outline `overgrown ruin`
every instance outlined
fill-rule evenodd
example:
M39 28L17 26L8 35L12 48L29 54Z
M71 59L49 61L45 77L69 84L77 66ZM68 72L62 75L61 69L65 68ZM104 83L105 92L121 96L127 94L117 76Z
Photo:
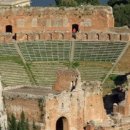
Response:
M129 80L130 64L129 55L130 49L129 45L130 41L130 30L128 27L114 28L114 19L112 9L106 6L93 6L89 5L85 6L72 8L59 7L39 8L26 7L24 8L2 8L0 12L0 17L1 21L0 28L0 73L2 76L2 85L4 86L4 90L3 94L7 113L10 115L14 113L18 120L23 110L31 125L35 121L39 130L95 130L99 129L106 130L128 130L130 127L129 115L130 117ZM123 75L127 74L127 83L125 90L121 85L114 89L112 93L103 98L102 91L102 86L111 74L119 75ZM76 61L81 65L76 69L67 69L66 64L75 62ZM73 35L73 29L77 29Z
M109 107L104 108L103 98L102 91L102 86L99 81L81 82L80 77L80 73L75 72L71 70L62 70L62 74L60 77L61 69L57 75L58 78L56 84L58 87L53 88L53 90L48 88L28 87L16 88L11 88L4 91L5 104L8 114L14 113L18 120L22 111L24 111L27 117L31 123L36 122L37 127L41 130L88 130L99 129L110 130L129 129L130 125L129 117L130 113L130 105L129 86L125 86L128 88L126 90L116 90L116 98L115 97L115 92L113 97L107 99L107 104ZM78 77L77 82L75 86L71 86L74 79ZM118 101L115 99L120 99L120 95L121 95L120 91L124 94L122 99ZM107 109L111 109L111 113L110 111L107 115ZM112 100L113 100L112 104L112 108L109 108ZM61 84L59 89L59 82L64 82ZM74 72L76 75L74 77Z
M31 121L39 122L41 127L41 130L70 130L68 129L75 130L82 130L86 123L92 120L93 120L98 123L103 122L107 117L103 104L102 95L102 91L101 87L100 82L92 81L94 82L83 83L79 80L77 80L77 83L73 89L73 91L70 85L74 77L74 70L73 72L68 70L62 70L62 76L64 73L65 77L61 76L58 75L58 82L60 81L64 83L59 86L64 89L64 84L66 84L66 89L65 89L60 92L57 89L52 91L51 89L45 88L30 88L26 87L4 91L5 103L8 113L12 113L12 112L18 117L16 118L20 118L20 114L23 110L28 118L30 122ZM98 105L99 109L95 109ZM80 75L77 76L80 78ZM68 78L68 80L65 79Z

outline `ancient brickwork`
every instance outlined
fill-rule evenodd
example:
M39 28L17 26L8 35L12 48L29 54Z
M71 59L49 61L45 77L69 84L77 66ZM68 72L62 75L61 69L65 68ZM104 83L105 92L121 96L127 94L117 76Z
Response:
M92 130L97 129L100 125L100 129L109 130L124 128L129 128L129 122L125 122L126 118L130 115L130 96L130 91L128 90L124 100L117 105L113 107L114 116L108 117L104 108L102 96L102 87L99 81L81 82L80 75L79 71L71 70L60 70L57 74L57 80L52 91L44 88L18 88L11 90L5 90L4 93L5 101L5 105L9 114L14 113L18 120L22 111L24 111L30 123L34 121L38 123L42 130L60 130L61 125L61 121L65 130L84 130L82 129ZM128 43L130 40L130 33L115 32L109 29L114 27L114 21L111 7L102 7L84 6L77 8L63 8L65 7L57 8L21 8L5 9L1 9L0 14L1 25L0 26L0 43L24 42L33 41L61 41L70 41L74 40L81 41L89 41L100 42L104 41L109 42L123 42ZM72 36L72 31L74 27L76 28L75 39ZM5 118L1 117L2 121L7 118L5 113ZM1 97L0 103L3 104L2 95ZM0 106L1 110L4 111L3 105ZM121 117L123 117L121 121Z
M88 122L92 120L98 123L104 122L103 121L107 118L106 113L103 105L102 94L102 90L100 82L95 81L91 82L86 82L82 83L80 80L80 76L79 72L70 70L64 70L64 71L57 73L59 80L57 80L57 82L65 80L64 83L57 87L61 87L63 89L57 89L61 91L59 92L50 92L47 94L42 93L43 89L41 89L39 94L35 95L38 88L36 88L32 91L33 90L29 91L29 88L22 88L26 93L20 92L22 91L22 89L12 90L8 90L4 92L5 100L5 104L7 108L7 112L11 114L11 112L15 114L18 119L20 116L21 110L22 112L23 110L31 123L34 119L36 122L40 122L42 123L44 127L41 127L41 130L55 130L57 126L60 119L62 119L65 124L66 130L70 129L71 130L83 130L84 125ZM78 80L76 81L77 83L73 89L68 89L72 80L75 81L77 77L78 74ZM34 94L27 94L27 91L32 93ZM65 83L66 88L63 88ZM65 79L67 79L67 74L68 76L68 80ZM98 107L100 109L97 109L97 105ZM63 73L62 75L60 74ZM67 82L66 84L65 81Z
M66 32L38 32L36 33L16 33L15 36L15 40L14 38L14 34L0 34L0 43L9 43L7 44L14 42L24 42L29 41L27 42L32 41L58 41L62 40L67 41L71 41L73 40L72 35L72 33ZM76 39L74 40L81 41L104 41L121 42L126 42L130 41L130 34L119 33L107 32L89 32L85 33L76 33Z
M47 97L46 102L46 115L45 117L46 125L45 129L50 130L55 130L55 125L57 120L61 117L65 117L67 120L69 125L68 126L69 129L74 130L83 130L83 128L84 124L88 121L93 120L96 122L102 122L106 117L105 112L103 106L102 97L100 93L92 92L92 93L88 91L89 90L84 91L81 89L76 89L72 91L74 92L62 92L61 94L57 95L51 95ZM97 109L96 110L97 105L101 108ZM54 107L50 107L52 106L52 103ZM90 88L92 87L90 86L89 86ZM56 112L53 112L54 111Z
M64 90L73 91L71 90L75 89L78 84L79 81L80 83L80 77L79 79L80 75L79 72L75 70L69 70L65 69L67 70L59 70L57 73L57 80L53 88L54 90L60 92Z
M97 30L107 31L106 30L111 27L114 27L114 21L111 7L106 7L98 6L100 7L90 6L84 6L86 7L72 8L65 8L63 7L59 8L55 8L52 7L48 8L19 8L5 9L1 9L0 12L0 17L1 21L0 30L1 33L9 32L14 33L23 32L28 33L26 32L53 31L61 31L65 32L66 31L71 32L72 30L72 25L75 24L77 25L78 31L84 32L88 31Z
M53 89L57 91L53 91L43 88L18 88L10 90L6 90L4 93L5 99L5 103L7 110L8 114L14 113L19 120L21 111L24 111L30 122L33 122L33 119L40 126L40 130L59 130L59 125L62 121L65 127L65 130L83 130L83 128L89 130L99 129L100 130L118 130L121 128L124 130L130 127L130 117L129 119L130 112L130 94L129 87L125 94L125 99L117 104L113 103L113 114L108 116L105 111L103 102L102 93L102 87L99 81L81 82L80 77L80 73L76 71L68 70L61 70L63 71L58 71L57 75L56 88ZM71 82L76 80L78 74L78 78L77 83L73 89L70 89ZM59 84L59 83L63 81L63 84ZM117 94L116 92L112 94ZM129 75L128 80L129 82ZM64 83L66 86L65 88ZM123 92L125 91L120 90ZM68 74L68 79L67 77Z
M100 91L95 92L94 88L93 87L94 82L92 83L91 81L90 91L89 90L89 89L84 90L77 88L79 89L75 89L71 92L68 92L64 91L57 95L58 94L48 94L43 101L39 99L35 100L31 98L31 95L25 98L26 99L20 98L20 94L17 96L8 98L7 93L4 94L6 97L5 103L7 110L8 113L14 113L18 119L19 119L21 111L24 111L26 115L30 122L33 122L33 120L36 122L40 122L45 125L43 126L46 128L40 128L43 130L55 130L57 120L61 117L65 117L68 122L68 128L73 130L83 130L83 128L84 124L88 121L93 120L96 122L102 122L106 117L105 111L103 106L102 95ZM97 105L98 105L100 109L97 109ZM13 96L13 93L9 93L12 94ZM41 104L38 103L42 102L41 103Z

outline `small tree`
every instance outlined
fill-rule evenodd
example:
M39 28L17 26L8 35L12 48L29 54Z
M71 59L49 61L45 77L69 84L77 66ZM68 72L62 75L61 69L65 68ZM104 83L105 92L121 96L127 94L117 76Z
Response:
M77 4L76 0L55 0L55 1L58 7L59 6L77 6Z
M17 124L16 119L13 113L11 116L11 117L8 118L9 124L9 130L17 130Z
M20 127L22 127L19 129L25 130L29 130L29 128L28 119L25 119L25 115L23 111L21 113L21 119L19 123L20 123Z
M9 129L7 130L29 130L29 126L28 119L25 118L25 115L23 111L22 111L20 116L20 120L17 122L15 117L13 113L10 118L9 116L8 119L8 127Z
M21 123L19 122L18 121L17 130L22 130Z
M37 130L37 128L34 121L33 122L33 130Z
M29 130L29 123L27 118L25 124L26 122L26 130Z

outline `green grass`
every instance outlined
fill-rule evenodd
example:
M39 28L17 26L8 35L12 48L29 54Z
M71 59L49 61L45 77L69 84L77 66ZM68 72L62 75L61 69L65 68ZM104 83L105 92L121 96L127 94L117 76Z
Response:
M13 61L11 62L17 63L21 65L23 65L23 63L20 57L18 56L4 56L0 57L0 62L9 61Z

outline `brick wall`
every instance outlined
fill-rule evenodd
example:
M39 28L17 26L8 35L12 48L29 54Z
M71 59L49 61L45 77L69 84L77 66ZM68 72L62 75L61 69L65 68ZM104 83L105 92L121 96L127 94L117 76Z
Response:
M86 7L67 8L63 7L59 8L58 7L38 8L34 7L32 8L26 7L28 8L22 8L0 9L0 18L1 22L0 27L0 33L5 33L7 29L7 25L10 25L12 28L12 33L25 32L25 33L29 32L48 31L61 31L65 32L66 31L71 32L72 30L72 26L73 24L77 24L79 27L79 31L83 32L95 30L105 31L109 29L107 28L114 27L114 20L113 16L112 9L111 7L103 6L84 6Z

